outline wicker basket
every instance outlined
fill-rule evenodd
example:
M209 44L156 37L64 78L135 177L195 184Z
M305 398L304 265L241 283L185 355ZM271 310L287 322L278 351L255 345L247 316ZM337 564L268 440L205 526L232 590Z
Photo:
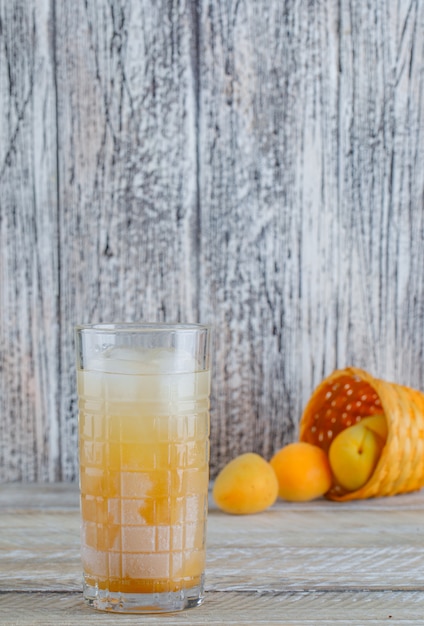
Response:
M377 465L371 477L364 486L354 492L347 492L337 485L333 486L325 496L332 500L343 501L380 496L387 496L417 490L424 486L424 394L416 390L374 378L365 371L355 368L335 371L319 385L313 393L301 418L299 440L317 445L327 452L334 437L345 428L359 421L366 416L384 413L387 421L388 436Z

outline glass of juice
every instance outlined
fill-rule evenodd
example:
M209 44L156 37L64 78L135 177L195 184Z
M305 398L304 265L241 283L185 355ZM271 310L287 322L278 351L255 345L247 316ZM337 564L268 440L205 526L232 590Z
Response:
M82 563L84 575L84 598L93 608L110 611L138 613L175 611L199 605L204 593L205 543L209 472L209 411L210 377L209 358L210 328L199 324L126 324L79 325L76 330L77 380L79 407L79 435Z

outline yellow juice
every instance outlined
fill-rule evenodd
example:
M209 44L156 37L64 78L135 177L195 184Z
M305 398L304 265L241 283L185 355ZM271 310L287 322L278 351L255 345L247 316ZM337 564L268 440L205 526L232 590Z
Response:
M81 510L82 514L82 559L86 586L115 593L146 594L177 591L200 585L205 559L205 529L207 509L209 445L209 371L196 371L195 364L182 360L181 372L167 373L167 364L175 362L175 355L169 350L133 351L126 349L112 352L108 359L97 359L78 372Z

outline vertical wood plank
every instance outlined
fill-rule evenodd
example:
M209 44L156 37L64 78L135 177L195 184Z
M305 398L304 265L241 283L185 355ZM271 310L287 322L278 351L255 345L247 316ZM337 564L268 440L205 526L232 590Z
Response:
M101 0L97 3L0 0L0 429L0 480L76 479L76 407L72 326L78 322L121 320L211 321L215 329L212 422L212 474L238 452L253 449L269 457L276 448L294 438L300 413L315 384L335 367L353 364L405 384L424 388L423 344L424 296L424 144L423 129L424 5L420 0L328 3L164 0Z
M293 438L303 406L316 384L334 368L354 364L382 376L423 387L422 336L416 321L422 319L423 190L424 186L422 122L423 82L423 7L418 2L398 3L396 11L386 0L366 6L361 3L278 3L212 2L204 0L201 13L200 184L202 203L202 285L201 314L214 320L217 328L212 463L217 468L243 450L254 449L269 457L275 449Z
M253 449L269 457L274 449L293 438L305 393L304 388L310 385L311 371L322 373L325 359L332 364L334 351L319 335L319 342L313 338L327 322L329 334L336 332L330 312L320 308L320 323L317 327L310 314L318 297L334 298L336 287L332 274L331 232L324 227L330 220L330 211L321 198L322 183L332 185L334 174L322 159L331 160L331 146L323 146L322 135L331 140L335 123L332 116L336 100L336 58L331 47L336 45L337 33L330 30L334 18L322 4L320 9L298 2L290 9L282 3L203 2L201 27L202 47L201 119L200 123L202 220L205 263L202 269L202 281L207 287L203 293L201 311L215 320L217 326L215 418L212 424L217 445L213 461L218 467L243 450ZM311 272L318 264L321 268L321 285L311 280ZM319 351L309 349L313 341Z
M339 146L340 228L345 232L338 254L341 271L339 289L345 293L339 331L339 362L348 361L366 367L386 378L424 389L423 344L422 326L424 299L423 269L424 265L424 171L422 166L424 157L423 115L424 89L423 55L424 47L424 5L415 1L393 4L387 1L367 6L361 3L343 4L340 19L340 141Z
M57 49L60 143L59 176L61 265L60 270L61 292L60 327L63 340L61 354L61 421L63 477L74 480L76 473L76 418L73 340L74 324L104 321L197 321L197 207L195 78L191 3L180 0L166 2L102 0L93 4L80 1L60 3L57 13L58 45Z
M49 0L33 1L5 0L0 3L0 245L1 249L0 272L0 480L54 480L59 477L58 382L58 277L55 89L52 38L52 17Z

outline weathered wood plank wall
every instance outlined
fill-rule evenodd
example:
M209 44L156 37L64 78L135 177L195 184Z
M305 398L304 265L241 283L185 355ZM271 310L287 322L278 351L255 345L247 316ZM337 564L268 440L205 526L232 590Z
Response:
M73 325L78 322L125 320L205 321L214 324L214 367L211 435L212 473L238 452L254 449L266 456L295 437L300 412L314 386L336 367L353 364L402 383L424 388L424 3L416 0L394 3L389 0L336 2L224 0L99 0L92 4L82 0L0 0L0 480L74 480L77 474L76 399L73 366Z

